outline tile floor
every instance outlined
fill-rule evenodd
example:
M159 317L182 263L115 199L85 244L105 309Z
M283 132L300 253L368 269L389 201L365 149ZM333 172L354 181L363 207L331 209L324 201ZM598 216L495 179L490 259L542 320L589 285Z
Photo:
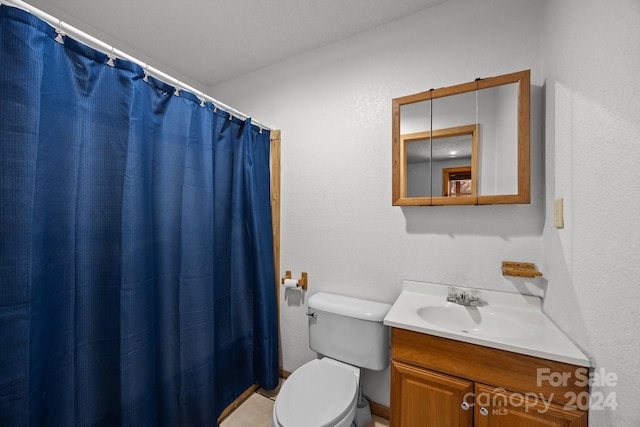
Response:
M274 393L259 390L248 399L237 409L226 418L220 425L220 427L271 427L272 414L275 397ZM366 427L389 427L389 421L373 415L373 421Z

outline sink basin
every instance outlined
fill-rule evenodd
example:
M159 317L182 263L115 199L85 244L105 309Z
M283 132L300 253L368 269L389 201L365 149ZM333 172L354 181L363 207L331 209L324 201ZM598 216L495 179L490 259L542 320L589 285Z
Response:
M494 338L521 338L533 335L531 325L527 325L513 316L502 312L496 312L486 307L474 307L464 306L448 302L445 306L430 306L422 307L417 310L417 314L425 321L436 326L458 332Z
M542 312L542 299L535 296L489 290L481 290L482 306L466 306L447 301L450 294L450 286L423 282L403 281L403 289L384 319L384 324L388 326L431 335L437 337L465 342L536 357L589 367L593 365L589 358ZM471 292L475 289L456 287L460 291Z

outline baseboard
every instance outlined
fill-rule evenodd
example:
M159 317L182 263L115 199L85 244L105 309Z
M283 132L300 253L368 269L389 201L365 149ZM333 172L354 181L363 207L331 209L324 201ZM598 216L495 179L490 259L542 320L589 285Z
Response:
M271 396L268 392L263 390L257 385L252 385L246 390L236 399L229 405L227 406L218 419L218 425L231 414L235 410L240 406L254 393L258 392L262 394L266 397L274 398L276 396ZM279 369L279 376L285 379L289 377L291 373L282 369ZM280 386L278 386L274 393L277 394Z
M389 420L390 418L390 408L369 400L371 412L372 414L384 419Z
M252 385L246 390L237 398L229 405L227 406L218 419L218 425L225 419L236 409L243 403L260 388L258 385Z
M279 372L281 378L287 379L291 374L291 373L282 369L280 369Z

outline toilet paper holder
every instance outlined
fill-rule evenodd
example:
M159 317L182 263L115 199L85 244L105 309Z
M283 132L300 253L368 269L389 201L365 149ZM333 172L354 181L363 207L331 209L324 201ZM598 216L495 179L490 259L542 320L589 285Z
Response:
M301 278L295 281L296 287L298 287L306 291L307 289L308 283L308 279L307 272L302 272L301 277ZM292 275L291 271L286 271L285 276L281 279L281 283L282 285L289 284L285 282L290 280L292 279Z

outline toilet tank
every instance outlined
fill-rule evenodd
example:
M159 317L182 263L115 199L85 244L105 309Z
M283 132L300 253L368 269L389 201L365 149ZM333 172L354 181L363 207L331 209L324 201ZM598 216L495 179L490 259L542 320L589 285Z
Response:
M317 293L310 297L308 302L309 310L309 344L311 349L325 356L356 366L373 370L383 370L389 365L389 328L383 324L383 320L391 306L387 304L327 293Z

